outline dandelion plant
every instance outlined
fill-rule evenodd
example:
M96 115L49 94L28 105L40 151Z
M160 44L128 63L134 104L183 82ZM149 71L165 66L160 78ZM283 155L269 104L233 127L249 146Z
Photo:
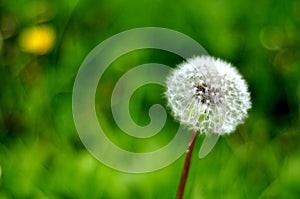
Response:
M168 76L166 82L167 89L165 93L170 108L175 118L182 124L186 125L192 132L189 146L187 152L184 166L177 195L178 199L182 199L188 174L192 154L196 138L198 134L205 134L207 137L212 136L216 141L219 135L229 134L235 131L237 125L241 124L248 115L247 111L251 108L250 96L247 84L240 74L231 64L220 59L205 55L206 56L197 56L189 59L185 62L178 65Z

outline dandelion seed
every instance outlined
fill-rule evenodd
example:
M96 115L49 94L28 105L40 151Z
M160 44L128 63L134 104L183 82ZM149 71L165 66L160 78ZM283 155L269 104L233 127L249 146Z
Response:
M191 129L206 134L215 133L221 135L231 133L235 130L237 125L241 124L247 116L247 110L251 107L250 96L246 82L234 67L229 63L219 59L216 59L210 56L199 56L192 58L181 64L171 72L166 81L167 89L165 93L168 101L168 105L171 109L176 119L178 119L181 123L186 125Z

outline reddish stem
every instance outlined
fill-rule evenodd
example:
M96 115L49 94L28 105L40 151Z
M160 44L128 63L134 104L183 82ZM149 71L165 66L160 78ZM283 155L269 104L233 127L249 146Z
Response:
M186 152L186 156L184 165L181 176L180 183L178 188L177 197L175 198L179 199L182 199L183 197L186 181L187 179L190 166L191 159L195 143L197 135L197 132L195 131L193 131L191 135L187 151Z

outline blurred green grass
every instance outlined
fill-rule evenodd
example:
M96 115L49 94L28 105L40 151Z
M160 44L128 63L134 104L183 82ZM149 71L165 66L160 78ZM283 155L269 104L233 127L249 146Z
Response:
M272 0L244 2L235 0L217 1L139 1L135 0L123 1L70 1L45 1L13 0L0 2L0 172L0 198L174 198L179 180L183 161L183 157L168 167L155 172L137 175L118 172L103 165L93 158L83 146L77 134L72 117L71 99L73 83L81 62L96 45L107 38L122 31L136 27L155 26L173 29L188 35L200 43L213 56L220 57L233 63L243 75L249 84L252 97L253 107L245 124L239 126L236 133L222 138L211 153L205 159L199 160L195 152L187 186L185 198L297 198L300 194L300 175L299 171L300 159L299 135L300 67L299 41L300 29L300 2L295 0L277 1ZM107 72L98 88L97 96L102 95L108 97L101 101L96 99L96 109L107 114L107 118L98 118L111 133L109 137L122 147L137 151L143 151L159 147L165 144L172 138L177 124L169 117L163 134L150 140L148 144L143 140L128 139L113 122L109 105L111 92L119 77L129 69L139 64L151 62L163 63L173 67L182 60L173 55L154 50L142 50L125 55L115 62ZM131 104L131 114L137 123L144 124L149 121L147 114L148 108L154 103L166 104L161 95L163 88L156 86L146 86L135 93L135 98ZM48 52L43 52L39 46L30 51L23 48L20 42L24 29L44 24L54 30L56 36L52 46L43 46ZM198 141L196 148L201 147Z

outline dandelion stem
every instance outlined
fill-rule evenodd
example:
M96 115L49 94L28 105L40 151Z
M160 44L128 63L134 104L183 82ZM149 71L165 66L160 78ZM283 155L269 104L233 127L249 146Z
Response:
M184 165L181 176L180 183L178 189L177 196L176 198L178 199L182 199L183 197L186 181L187 179L190 166L191 159L195 143L197 135L197 131L193 131L191 135L187 151L186 152L186 156Z

